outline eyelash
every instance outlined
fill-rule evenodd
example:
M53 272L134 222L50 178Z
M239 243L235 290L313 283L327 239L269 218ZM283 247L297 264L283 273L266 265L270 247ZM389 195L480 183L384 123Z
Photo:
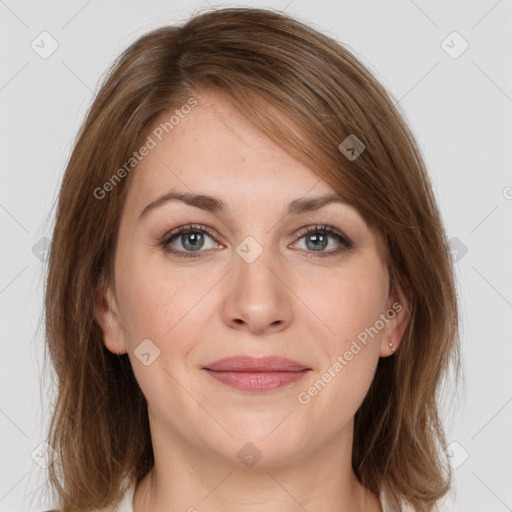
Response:
M195 251L183 251L170 248L170 244L180 235L200 232L208 234L214 241L216 237L213 231L205 225L195 224L188 224L179 227L165 234L165 235L158 245L162 247L165 252L180 257L188 258L201 256L200 252L206 252L201 250ZM327 225L314 225L300 230L297 234L298 240L312 233L328 235L336 239L342 245L337 249L326 251L305 251L309 253L313 253L317 252L314 257L325 257L334 256L353 248L353 244L351 240L337 231L334 227Z

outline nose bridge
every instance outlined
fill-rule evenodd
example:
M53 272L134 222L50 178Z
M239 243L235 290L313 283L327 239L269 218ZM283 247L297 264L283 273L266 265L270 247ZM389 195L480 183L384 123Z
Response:
M287 280L283 273L286 265L273 245L269 236L265 238L265 246L254 238L249 236L238 245L233 256L234 268L229 283L229 293L226 294L224 311L225 321L231 325L244 326L249 330L260 331L270 327L284 326L289 322L291 315L291 298L290 293L283 282Z
M251 288L261 288L261 291L269 290L276 284L272 282L275 280L276 268L280 267L279 256L269 241L264 247L252 237L248 237L238 245L236 250L235 265L235 272L242 285L251 286Z

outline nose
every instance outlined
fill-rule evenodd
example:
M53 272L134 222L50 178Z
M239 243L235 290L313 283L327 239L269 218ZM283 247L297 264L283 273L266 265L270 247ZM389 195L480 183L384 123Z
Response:
M287 328L291 321L293 308L293 296L290 272L286 267L286 263L273 256L271 249L265 249L254 261L248 262L237 254L233 254L233 263L234 267L230 274L228 286L226 287L222 311L223 320L226 325L235 329L256 334L261 334L267 332L277 332Z

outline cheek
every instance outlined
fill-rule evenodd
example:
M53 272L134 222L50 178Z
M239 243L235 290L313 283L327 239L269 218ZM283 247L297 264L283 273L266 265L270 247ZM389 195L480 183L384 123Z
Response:
M176 301L176 292L179 284L167 279L153 267L148 265L137 256L137 252L129 247L120 246L116 266L116 291L119 314L125 328L124 333L128 349L132 352L144 339L149 338L159 345L159 340L164 332L169 329L173 321L174 305Z
M387 295L387 286L386 275L379 272L379 268L368 265L358 271L347 272L330 281L328 285L323 287L323 293L315 295L315 304L312 309L316 307L320 318L324 320L328 328L321 337L324 355L320 371L319 389L324 385L328 390L319 393L316 406L323 407L338 406L354 413L362 401L371 383L379 358L381 333L379 318L385 310Z
M364 340L364 333L374 326L385 309L387 297L387 282L384 275L370 266L357 272L352 272L331 280L328 285L324 286L321 294L316 295L316 302L323 318L330 329L331 335L330 352L334 348L339 354L340 349L344 351L353 339L357 339L359 335ZM372 329L373 336L368 338L378 338Z
M318 347L322 347L323 356L318 370L306 387L301 388L302 394L297 399L310 411L311 415L325 418L325 427L334 431L342 424L348 423L363 402L374 376L379 359L381 332L372 330L379 318L385 306L384 295L381 288L375 285L377 281L362 277L360 279L340 280L336 287L327 288L324 294L316 296L318 305L323 305L323 311L318 316L325 319L328 328L318 340ZM330 411L326 417L325 411Z
M124 320L130 339L129 344L132 349L145 338L152 339L162 349L172 340L176 346L183 346L183 341L193 339L192 333L200 324L199 316L208 302L205 298L214 286L217 278L212 275L194 275L189 272L173 272L169 270L169 263L160 261L143 260L143 256L134 256L119 262L118 300L120 305L120 315Z
M120 315L126 327L124 334L127 348L135 376L144 394L150 403L159 410L184 406L176 402L180 394L179 387L171 375L179 382L185 381L186 369L183 363L197 336L194 332L194 306L199 300L195 289L177 274L172 275L164 269L153 266L140 264L134 259L125 261L119 266L120 274L129 278L120 279L118 289ZM141 358L145 352L150 354L145 363Z

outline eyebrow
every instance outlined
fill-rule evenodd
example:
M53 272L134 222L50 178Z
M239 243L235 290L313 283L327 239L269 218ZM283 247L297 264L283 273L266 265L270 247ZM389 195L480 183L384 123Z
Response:
M202 209L209 212L226 216L231 215L231 210L226 203L219 199L209 195L179 192L175 192L171 191L156 199L147 205L143 210L139 216L139 220L148 215L149 212L157 209L167 202L174 201L181 201L188 205ZM286 207L285 215L296 215L320 209L325 206L332 203L336 203L349 204L340 194L328 194L326 195L307 198L299 198L292 201Z

